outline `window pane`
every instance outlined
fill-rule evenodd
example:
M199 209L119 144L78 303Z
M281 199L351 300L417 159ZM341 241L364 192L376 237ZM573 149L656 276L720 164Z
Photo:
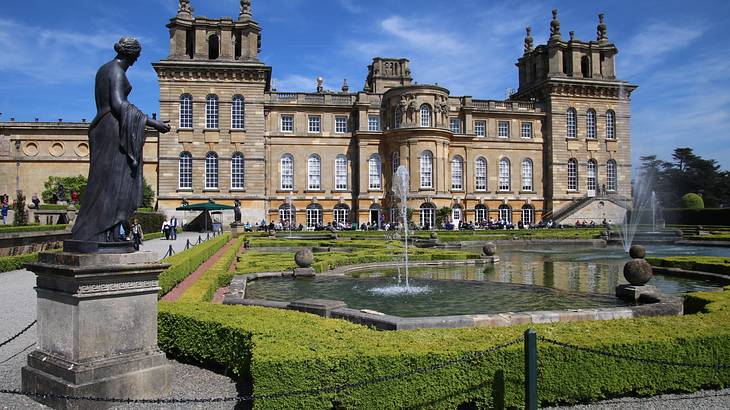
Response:
M280 169L281 177L281 190L293 190L293 158L289 155L282 157L281 162L281 171Z
M487 189L487 166L485 158L480 158L476 160L475 167L475 179L476 177L475 189L478 190L483 191Z
M573 160L569 160L568 165L568 190L578 190L578 182L577 165L577 161Z
M181 153L179 160L179 189L192 189L192 155L188 153Z
M533 191L533 174L532 161L528 160L524 160L522 164L522 191Z
M209 96L206 100L206 129L219 129L219 121L218 98L215 96Z
M369 163L369 189L373 190L377 190L382 189L381 178L381 164L380 159L377 155L370 158Z
M321 183L321 165L319 157L313 156L308 159L308 190L319 190Z
M397 171L397 170L400 165L400 155L398 151L394 151L392 155L392 159L391 164L392 162L392 171L394 175Z
M463 162L461 157L455 157L452 161L452 190L463 190Z
M321 117L319 116L309 116L308 119L308 132L311 133L319 133L321 130Z
M180 99L180 128L193 128L193 121L192 98L190 95L183 95Z
M380 131L380 117L378 116L369 116L368 119L368 131L372 131L375 132Z
M231 189L244 189L244 160L243 156L239 153L233 155L231 163Z
M522 223L526 225L532 225L534 222L534 209L531 207L527 206L522 208Z
M218 189L218 158L217 154L213 153L209 153L206 157L205 178L205 189Z
M607 164L607 172L606 179L607 187L606 187L608 191L617 191L617 167L615 162L611 160Z
M613 111L608 111L606 115L606 138L609 139L615 139L616 135L615 134L615 115Z
M592 110L587 110L586 120L587 134L587 138L591 139L595 139L597 137L596 126L596 113Z
M450 128L452 132L456 134L460 134L461 132L461 128L460 119L458 118L451 118L450 121Z
M499 121L498 126L498 136L501 138L508 138L510 133L509 128L509 122L507 121Z
M577 123L576 114L575 110L571 108L567 112L567 118L566 122L567 130L567 138L577 138Z
M348 177L347 160L345 156L341 155L336 158L335 171L335 190L347 190L348 186L347 181Z
M499 165L499 191L510 191L510 165L509 160L505 159L501 159Z
M591 191L595 191L597 186L597 164L593 161L589 161L587 168L587 190Z
M523 122L522 124L521 133L521 137L525 139L531 139L532 137L532 123L530 122Z
M294 124L294 117L290 115L283 115L281 118L281 131L284 132L293 132Z
M245 114L244 99L240 96L235 96L232 102L231 115L231 128L236 129L245 129Z
M420 117L421 127L430 127L431 125L431 111L430 107L426 105L422 105L420 109Z
M348 124L347 117L343 116L336 116L335 121L335 132L338 133L343 134L341 133L346 133L348 128Z
M484 121L476 121L474 127L476 136L482 137L486 136L486 122Z
M421 188L432 188L433 186L432 172L433 162L432 154L429 152L424 152L421 157L420 162Z

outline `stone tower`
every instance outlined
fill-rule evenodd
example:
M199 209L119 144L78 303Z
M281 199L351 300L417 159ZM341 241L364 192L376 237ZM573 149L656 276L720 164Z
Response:
M518 60L519 78L519 90L511 98L518 100L531 99L544 104L546 108L544 157L546 210L555 213L577 201L598 196L631 197L630 117L630 95L638 86L617 79L615 65L618 49L609 40L603 14L599 15L596 41L578 41L570 31L567 42L562 36L557 11L553 9L549 40L546 45L532 46L531 30L526 34L524 55Z
M184 200L213 200L230 204L236 199L241 199L244 220L261 220L265 214L265 175L264 102L271 83L271 67L265 65L258 58L261 42L261 28L253 19L250 1L242 1L239 19L225 18L213 19L194 15L189 1L181 0L178 13L167 26L170 34L170 50L167 58L153 65L158 75L160 87L160 118L170 121L172 132L161 137L159 149L160 164L159 169L159 206L165 209L174 209ZM205 169L211 169L218 173L217 180L205 177Z

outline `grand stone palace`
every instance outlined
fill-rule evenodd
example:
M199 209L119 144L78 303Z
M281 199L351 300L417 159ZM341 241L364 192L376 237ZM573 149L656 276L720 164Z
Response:
M554 10L546 45L533 46L530 27L524 40L524 54L518 58L519 88L506 100L488 100L452 95L446 87L416 82L407 59L375 57L365 73L364 88L352 91L345 82L338 92L324 91L321 81L315 92L276 91L272 86L272 68L259 59L262 29L253 18L250 1L243 1L238 19L195 17L188 1L180 1L179 13L169 22L170 54L153 65L160 82L160 118L171 120L172 133L161 135L149 130L145 152L145 177L156 188L158 209L171 213L185 199L191 202L210 200L231 205L236 198L242 202L243 221L295 221L308 226L327 222L356 223L389 221L393 217L395 201L391 188L394 171L403 164L410 172L410 206L415 224L433 226L437 208L450 207L454 222L496 219L534 223L543 218L618 218L620 198L631 197L630 134L630 95L636 86L617 79L616 64L617 47L609 40L603 15L599 15L596 40L585 41L563 36L557 14ZM0 123L0 192L41 192L48 175L71 176L88 173L88 123L8 121ZM449 84L448 77L438 83Z

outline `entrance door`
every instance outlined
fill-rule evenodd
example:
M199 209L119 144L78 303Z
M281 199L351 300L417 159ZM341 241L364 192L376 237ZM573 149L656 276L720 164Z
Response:
M463 217L461 208L453 208L452 213L452 221L455 230L458 230Z
M370 212L370 222L371 226L378 227L379 229L380 225L380 217L381 211L379 210L371 209Z

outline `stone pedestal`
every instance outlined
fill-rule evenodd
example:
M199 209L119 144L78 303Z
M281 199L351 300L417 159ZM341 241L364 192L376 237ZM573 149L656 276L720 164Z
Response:
M499 256L494 255L492 256L482 255L481 258L485 263L489 263L494 264L500 261L500 260Z
M232 239L235 239L239 237L244 231L244 226L239 223L234 223L230 224L231 230L231 235Z
M315 277L316 273L315 269L306 267L304 268L295 268L293 271L293 276L296 277Z
M169 393L171 385L171 367L157 345L157 310L158 276L168 265L159 264L156 257L152 252L140 252L128 254L85 254L65 252L40 253L38 262L27 267L37 275L37 304L38 338L37 349L28 355L28 364L22 368L22 388L26 391L64 396L80 396L110 398L153 399L163 397ZM96 409L112 407L113 403L69 400L41 396L35 399L56 409Z

